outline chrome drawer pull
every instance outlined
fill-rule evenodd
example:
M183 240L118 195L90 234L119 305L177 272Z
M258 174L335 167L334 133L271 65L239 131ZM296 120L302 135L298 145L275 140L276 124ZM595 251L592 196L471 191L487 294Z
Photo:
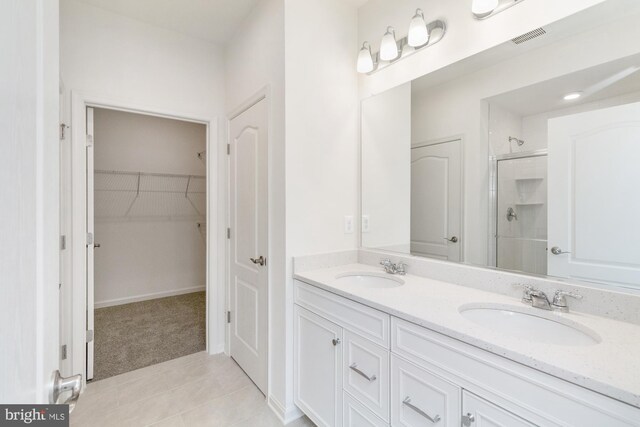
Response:
M370 382L372 382L376 380L377 379L376 375L369 376L365 373L359 369L358 370L357 365L358 364L354 363L353 364L349 366L349 368L366 379Z
M410 397L408 396L403 400L403 404L407 406L419 414L426 418L433 423L438 423L441 419L440 415L435 415L433 418L421 409L410 403L411 401Z

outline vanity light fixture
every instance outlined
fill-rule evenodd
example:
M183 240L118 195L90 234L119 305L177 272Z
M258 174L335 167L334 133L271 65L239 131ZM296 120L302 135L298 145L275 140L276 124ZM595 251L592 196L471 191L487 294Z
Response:
M415 13L410 23L408 34L408 46L413 47L418 47L427 44L429 40L429 32L424 18L424 14L422 10L418 8Z
M568 94L563 97L564 100L569 101L575 100L581 97L582 96L582 92L573 92Z
M374 64L372 55L370 45L366 40L362 46L360 50L358 55L357 66L357 71L360 73L368 73L374 70Z
M386 31L382 39L380 47L380 59L386 61L392 61L398 57L399 51L395 35L395 31L393 27L389 26Z
M511 7L524 1L525 0L472 0L472 13L476 19L480 20L488 18L497 14Z
M357 72L365 74L370 74L378 70L385 68L401 59L409 56L420 50L431 46L439 42L444 36L446 32L446 25L444 21L438 20L426 23L423 11L421 9L417 9L409 25L409 32L407 36L397 40L395 30L392 26L387 27L386 31L381 41L379 52L372 53L369 43L365 41L358 53L357 66Z

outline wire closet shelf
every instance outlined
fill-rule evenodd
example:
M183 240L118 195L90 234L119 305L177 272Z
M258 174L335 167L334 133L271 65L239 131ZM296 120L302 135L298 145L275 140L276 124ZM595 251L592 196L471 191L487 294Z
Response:
M199 175L186 175L134 172L99 170L94 170L94 210L96 219L106 220L111 219L152 219L204 221L206 214L206 177Z

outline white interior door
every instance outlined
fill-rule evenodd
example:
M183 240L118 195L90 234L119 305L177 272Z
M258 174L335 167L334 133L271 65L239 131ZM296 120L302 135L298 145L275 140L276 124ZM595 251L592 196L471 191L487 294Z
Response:
M550 275L639 287L640 282L640 227L637 223L640 213L640 199L637 188L640 179L640 102L553 119L549 121L549 152L548 159L549 191L549 206L548 267Z
M57 97L59 84L58 69L58 2L38 1L1 1L0 16L2 64L0 68L0 90L2 97L0 104L0 121L4 134L0 147L0 278L0 401L4 404L22 404L49 403L53 372L59 368L59 205L59 158Z
M86 195L87 207L86 211L87 239L86 249L87 277L86 305L87 341L86 347L87 371L86 375L87 380L91 380L94 375L94 342L93 338L94 324L94 233L94 151L93 143L94 127L94 109L89 107L87 110L87 137L86 160L87 173L86 174Z
M462 186L461 181L461 147L460 140L411 148L411 253L447 260L456 261L461 261L461 210L462 206L461 201Z
M267 377L267 357L268 251L267 228L268 224L267 211L268 190L267 181L267 146L268 142L267 117L267 100L263 99L230 121L230 226L231 230L230 255L230 308L231 314L230 337L230 354L264 394L266 393Z

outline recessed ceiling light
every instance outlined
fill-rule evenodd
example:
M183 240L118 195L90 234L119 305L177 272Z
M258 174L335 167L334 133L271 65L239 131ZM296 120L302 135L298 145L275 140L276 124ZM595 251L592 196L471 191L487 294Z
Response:
M565 95L563 99L567 101L574 100L575 100L581 97L582 96L582 92L574 92L566 95Z

